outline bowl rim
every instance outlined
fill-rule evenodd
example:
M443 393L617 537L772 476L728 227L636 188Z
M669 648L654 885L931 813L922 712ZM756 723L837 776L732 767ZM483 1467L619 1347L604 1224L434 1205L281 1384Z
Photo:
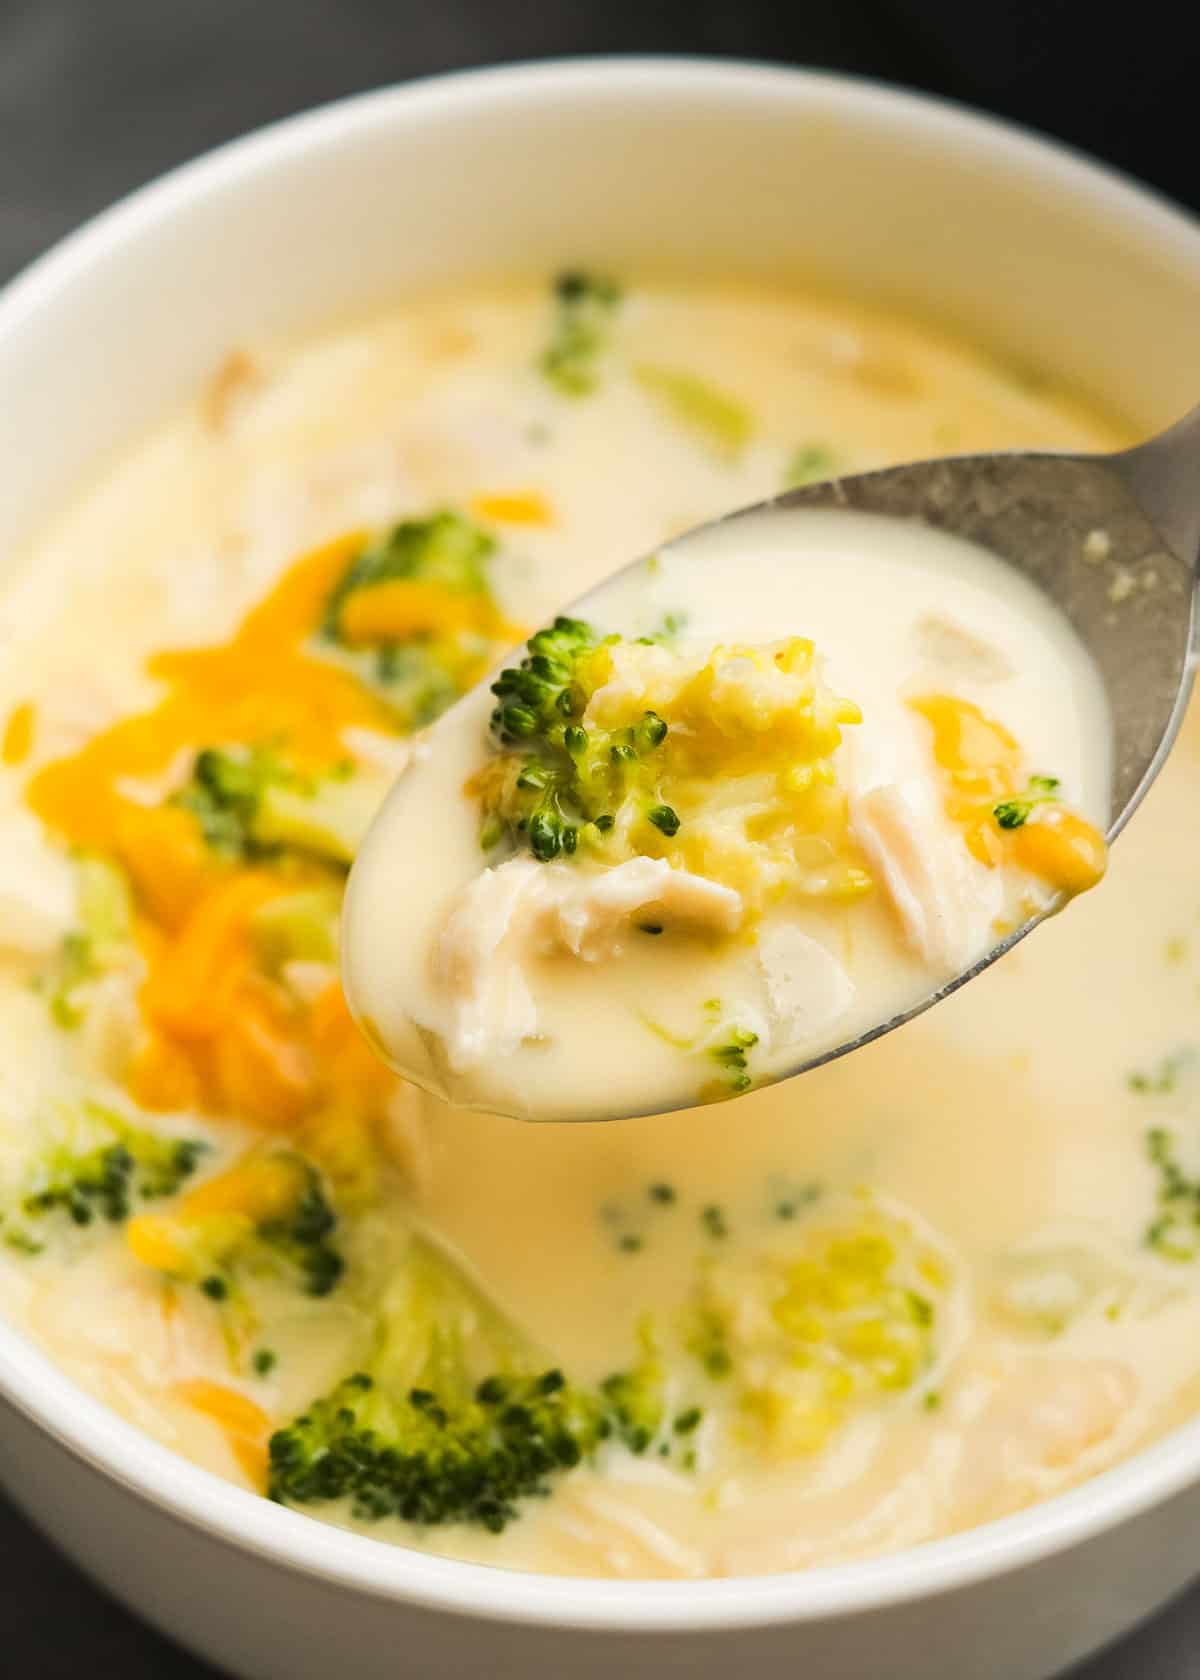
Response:
M371 1597L464 1616L531 1626L601 1630L614 1633L730 1630L856 1614L955 1591L983 1578L1010 1574L1103 1533L1172 1497L1200 1477L1200 1417L1074 1489L1000 1520L882 1557L782 1574L682 1581L615 1580L547 1575L449 1559L336 1528L243 1490L161 1446L81 1389L16 1329L0 1320L0 1397L74 1460L105 1476L173 1522L287 1570ZM96 216L36 260L0 292L0 342L63 298L91 267L207 196L217 196L347 137L400 123L419 125L426 115L577 94L644 96L668 90L719 103L726 98L838 104L861 120L914 128L1052 183L1200 272L1200 226L1166 198L1067 146L951 101L851 75L719 58L614 55L546 60L458 71L356 94L262 127L167 173Z

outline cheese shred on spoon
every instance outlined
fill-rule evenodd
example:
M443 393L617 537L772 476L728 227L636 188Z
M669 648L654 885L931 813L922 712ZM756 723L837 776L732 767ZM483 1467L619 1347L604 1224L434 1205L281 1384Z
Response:
M1109 731L1101 680L1069 626L1033 586L979 548L937 532L860 515L808 511L748 518L696 535L625 571L531 637L517 660L451 710L424 738L357 859L347 900L344 971L350 1002L372 1039L398 1070L459 1103L530 1118L585 1119L670 1108L743 1093L903 1012L969 966L1031 915L1094 885L1104 873Z

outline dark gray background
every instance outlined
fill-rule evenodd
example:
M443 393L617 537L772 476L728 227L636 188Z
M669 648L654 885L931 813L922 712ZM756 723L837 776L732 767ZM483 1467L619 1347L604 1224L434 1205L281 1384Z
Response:
M172 165L261 122L352 91L442 69L518 58L585 52L666 51L725 54L813 64L884 77L988 106L1090 148L1194 206L1200 199L1194 117L1198 59L1176 26L1177 0L1143 0L1110 19L1076 0L838 0L823 6L786 5L777 0L284 0L0 0L0 282L91 213ZM214 1673L171 1647L91 1587L0 1498L0 1673L28 1680L215 1680ZM1189 1680L1200 1675L1200 1590L1075 1675L1077 1680Z

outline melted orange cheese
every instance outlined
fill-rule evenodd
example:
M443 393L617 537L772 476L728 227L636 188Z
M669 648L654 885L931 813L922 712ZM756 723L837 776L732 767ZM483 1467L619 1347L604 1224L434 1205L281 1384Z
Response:
M1095 827L1056 800L1038 804L1019 827L1004 830L995 818L996 805L1017 795L1026 780L1020 746L1006 727L969 701L945 693L914 697L909 706L931 725L933 757L943 777L945 814L959 826L970 854L989 868L1007 862L1072 896L1095 886L1105 872L1108 851L1103 837Z
M393 1084L358 1038L336 982L309 1008L263 974L255 958L250 921L261 904L304 883L295 868L286 876L240 866L210 850L192 813L172 805L146 806L120 791L125 780L161 776L181 753L215 743L267 744L284 741L294 756L321 766L344 756L342 732L347 726L388 727L385 708L353 675L304 651L332 588L365 538L357 531L319 548L292 567L225 645L154 655L148 669L167 686L159 704L98 734L72 756L52 762L33 775L26 794L33 810L71 845L114 855L130 876L137 905L137 934L148 972L138 1000L145 1032L125 1074L131 1096L148 1109L168 1111L196 1107L274 1130L294 1129L323 1109L352 1112L370 1123Z

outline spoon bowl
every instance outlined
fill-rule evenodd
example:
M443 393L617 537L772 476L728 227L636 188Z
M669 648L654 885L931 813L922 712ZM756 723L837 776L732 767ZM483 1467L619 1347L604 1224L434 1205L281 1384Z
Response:
M1199 409L1165 433L1137 448L1106 456L1008 453L925 461L805 486L683 534L657 552L663 563L716 528L729 535L745 521L749 540L778 516L793 522L798 510L913 523L970 543L1024 576L1066 618L1100 678L1111 721L1111 798L1103 823L1110 841L1120 832L1162 766L1182 720L1192 681L1195 643L1195 561L1200 542L1200 498L1190 484L1200 450ZM807 1071L863 1046L911 1020L988 968L1065 901L1052 897L968 965L838 1042L805 1049L768 1069L771 1082ZM381 850L373 834L352 879L347 902L346 994L377 1048L383 1036L359 1005L355 941L379 937L362 877L377 878ZM420 1028L407 1037L412 1050L398 1055L390 1041L388 1059L409 1080L445 1093L445 1056L434 1035ZM603 623L602 598L619 595L623 581L646 571L644 558L606 579L567 610ZM692 1105L694 1093L669 1102L660 1094L638 1106L622 1101L595 1118L618 1118ZM479 690L458 705L486 721Z

